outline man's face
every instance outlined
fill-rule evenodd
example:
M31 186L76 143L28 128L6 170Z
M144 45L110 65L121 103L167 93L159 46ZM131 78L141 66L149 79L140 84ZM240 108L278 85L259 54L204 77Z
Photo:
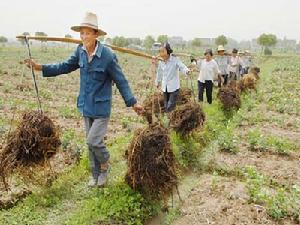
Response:
M224 55L225 51L218 51L218 54L222 56Z
M97 31L93 30L92 28L87 28L89 27L86 28L84 27L80 29L80 37L83 42L84 46L88 48L89 47L94 46L95 42L99 35Z
M209 61L212 59L212 56L208 53L205 54L205 58L208 62Z
M160 47L159 52L160 57L164 59L167 59L168 57L167 51L165 47Z

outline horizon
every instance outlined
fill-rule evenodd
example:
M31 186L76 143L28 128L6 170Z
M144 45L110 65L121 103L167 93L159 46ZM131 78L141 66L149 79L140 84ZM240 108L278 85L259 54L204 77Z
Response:
M300 33L295 29L294 24L300 24L300 18L297 11L300 5L300 2L280 0L276 2L266 2L257 0L247 1L229 0L225 2L220 2L216 0L195 2L191 0L186 0L184 5L168 0L161 2L157 0L145 0L141 1L135 0L122 1L118 0L113 2L106 0L99 2L94 0L86 1L81 0L67 1L62 2L58 0L49 1L41 1L29 0L25 2L20 2L16 0L0 2L0 14L2 18L0 22L1 31L0 36L4 36L11 40L16 36L24 32L28 32L32 34L38 31L42 31L48 34L48 36L63 36L70 33L73 37L79 37L76 33L71 31L70 27L79 23L87 10L97 13L100 27L107 31L109 37L119 36L143 38L148 35L157 36L163 34L170 36L181 36L185 40L190 40L194 38L214 38L220 35L224 35L240 42L256 38L263 33L271 33L276 35L278 39L282 39L286 38L292 40L300 41Z

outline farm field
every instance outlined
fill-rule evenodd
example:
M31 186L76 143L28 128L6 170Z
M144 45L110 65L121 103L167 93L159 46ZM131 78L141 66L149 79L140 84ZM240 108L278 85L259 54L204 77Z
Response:
M178 163L179 191L183 200L181 203L175 191L173 205L170 197L168 212L161 212L162 203L152 202L132 190L124 181L127 166L124 156L135 130L146 126L146 121L126 107L115 86L113 90L113 108L107 138L107 144L111 153L112 168L108 187L101 189L89 189L86 185L89 175L83 121L76 108L76 99L79 86L79 71L53 78L43 78L37 73L42 106L45 113L59 125L62 145L60 151L51 161L51 170L42 167L37 171L29 171L26 179L16 175L8 179L11 189L8 193L0 182L0 224L58 224L236 224L300 224L300 55L286 56L258 57L254 60L261 70L261 78L255 90L242 94L242 104L239 110L229 115L223 112L216 97L217 87L214 91L214 100L212 106L204 103L203 108L207 118L203 129L195 133L187 139L182 139L172 131L171 136L172 147ZM20 61L27 57L26 49L21 47L5 47L0 50L0 148L4 146L8 133L15 128L23 112L38 109L30 71ZM138 100L142 103L154 89L150 61L123 54L118 54L120 63ZM65 59L72 51L72 46L67 47L49 47L45 53L38 47L33 48L33 56L39 63L50 63ZM196 87L196 72L192 76L194 89ZM187 87L187 83L183 78L182 85Z

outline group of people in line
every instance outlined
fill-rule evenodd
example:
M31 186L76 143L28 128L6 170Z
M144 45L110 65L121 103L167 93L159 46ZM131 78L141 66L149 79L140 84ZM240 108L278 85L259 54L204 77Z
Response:
M108 173L110 169L110 154L104 142L104 138L106 134L111 113L112 99L112 83L115 83L127 107L131 107L138 115L143 115L144 110L135 97L125 76L119 64L115 53L109 48L101 43L97 38L107 34L98 25L98 19L96 14L88 11L79 25L73 26L70 29L79 33L82 43L78 45L71 56L63 62L47 64L39 64L35 60L29 59L24 60L28 68L41 72L43 77L55 77L62 74L68 74L78 69L80 70L80 83L79 94L77 100L77 106L78 110L82 116L86 132L86 141L88 149L91 172L91 177L88 183L88 187L102 187L107 183ZM250 61L247 62L237 55L237 50L233 50L232 56L225 55L225 50L219 45L218 52L218 57L214 61L212 50L205 50L205 59L194 61L199 68L200 73L198 78L199 94L199 101L203 101L203 92L206 88L207 99L209 103L212 103L212 90L215 77L220 78L220 85L225 84L232 79L238 79L250 67ZM179 58L173 55L173 51L168 43L164 43L160 48L159 52L162 59L159 63L157 71L156 82L157 86L160 87L164 94L166 111L170 113L175 107L180 86L179 71L189 77L191 70L181 62Z
M161 44L159 51L159 56L163 59L159 62L156 77L156 85L161 88L164 94L165 106L166 113L172 111L176 106L176 102L180 86L179 72L181 72L188 77L192 69L195 69L199 71L198 80L198 98L199 102L203 102L204 91L206 92L207 102L212 105L212 99L213 87L216 82L219 88L220 87L227 84L233 80L238 80L245 74L247 74L249 69L252 65L251 55L249 51L241 52L234 48L231 55L227 54L226 53L224 46L220 45L217 49L217 55L215 58L212 49L207 49L204 53L204 59L199 59L191 58L191 62L194 67L190 69L180 61L181 60L172 54L173 51L168 43Z

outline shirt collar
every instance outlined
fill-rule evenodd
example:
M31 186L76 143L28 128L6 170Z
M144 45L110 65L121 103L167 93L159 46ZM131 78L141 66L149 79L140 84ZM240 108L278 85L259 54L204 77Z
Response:
M171 62L173 60L174 56L170 55L170 57L165 61L163 62L166 63Z
M91 56L92 57L96 55L96 56L100 58L102 53L103 47L103 45L98 41L97 41L95 49ZM83 44L82 49L87 52L87 51L84 45Z

